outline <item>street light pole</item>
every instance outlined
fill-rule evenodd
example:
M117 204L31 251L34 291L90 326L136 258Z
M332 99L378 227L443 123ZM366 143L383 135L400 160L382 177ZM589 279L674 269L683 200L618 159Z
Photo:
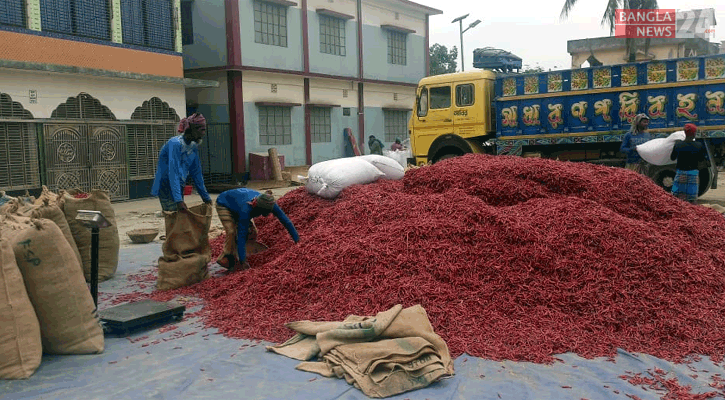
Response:
M452 23L459 22L460 40L461 64L461 71L465 71L464 57L463 34L470 29L478 25L482 20L477 20L472 23L464 30L462 24L463 19L467 18L470 14L465 15L457 18L452 21Z

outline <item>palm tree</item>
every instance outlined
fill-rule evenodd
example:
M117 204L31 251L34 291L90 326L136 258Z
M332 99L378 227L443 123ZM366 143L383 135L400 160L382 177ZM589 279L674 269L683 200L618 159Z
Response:
M601 26L608 25L610 29L610 35L614 35L615 29L616 9L658 9L657 0L607 0L607 5L601 21ZM636 41L632 38L626 38L625 43L626 51L628 55L628 62L636 62ZM560 16L562 20L568 17L572 9L579 0L565 0L565 2ZM644 42L644 52L646 57L649 50L650 42L650 38L646 38Z

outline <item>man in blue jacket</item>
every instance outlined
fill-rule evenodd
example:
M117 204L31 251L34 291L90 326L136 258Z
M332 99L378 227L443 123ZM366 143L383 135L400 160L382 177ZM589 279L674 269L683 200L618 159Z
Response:
M171 138L161 149L154 183L152 187L151 195L159 197L162 209L166 211L183 211L188 208L184 201L183 190L189 175L193 178L197 191L205 203L211 204L212 200L205 188L201 166L198 148L206 131L206 121L203 115L196 113L180 121L178 131L181 135Z
M299 236L292 222L276 203L271 191L264 193L244 188L239 188L226 191L220 194L217 198L216 204L217 212L224 228L226 235L226 240L224 250L217 261L220 265L228 269L233 269L237 262L244 262L244 267L248 267L246 260L246 244L248 240L256 240L257 231L252 218L274 214L287 230L295 243L299 242Z

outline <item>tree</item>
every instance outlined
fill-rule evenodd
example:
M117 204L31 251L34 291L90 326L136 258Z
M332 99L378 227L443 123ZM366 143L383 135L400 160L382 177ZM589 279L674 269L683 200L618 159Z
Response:
M610 35L614 34L615 30L616 9L659 9L657 0L605 0L607 4L604 14L601 21L602 26L608 25L610 29ZM628 53L628 62L636 62L636 56L637 44L634 38L625 38L626 55ZM563 19L568 17L572 9L579 0L565 0L560 17ZM646 38L644 42L644 49L645 57L648 53L650 44L650 38Z
M458 51L456 46L454 46L449 50L444 46L436 43L429 48L430 58L429 56L430 64L430 75L436 75L456 72L457 64Z

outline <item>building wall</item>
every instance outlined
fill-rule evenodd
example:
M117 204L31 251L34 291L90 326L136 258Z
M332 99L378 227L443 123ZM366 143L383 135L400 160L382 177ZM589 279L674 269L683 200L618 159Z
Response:
M192 12L193 44L183 46L183 60L185 69L202 68L222 66L227 64L225 9L224 2L216 0L194 0L192 3Z
M1 91L11 96L13 100L22 104L37 119L50 119L53 110L66 101L68 97L74 97L83 92L88 94L99 100L101 104L109 108L118 120L129 120L134 110L152 97L158 97L174 109L181 118L185 112L185 95L183 86L171 84L122 79L94 77L90 80L87 76L7 69L0 68L0 81L2 85ZM29 97L29 90L37 90L37 103L31 105Z
M214 72L200 74L194 74L193 79L214 80L219 82L219 87L213 88L190 88L186 90L186 103L197 111L203 114L209 123L230 123L229 115L228 90L226 73L222 71Z
M424 14L414 15L402 8L395 7L391 4L383 6L376 3L369 3L364 1L362 6L363 24L363 45L364 77L369 79L415 83L425 76L425 57L427 50L425 46L425 18ZM406 50L406 65L388 64L388 48L387 31L381 28L380 25L394 25L416 31L407 35Z
M301 12L300 5L287 7L287 47L255 43L254 8L254 0L239 0L242 59L243 65L268 68L300 71L303 70L302 35Z
M310 71L312 72L332 75L356 77L358 75L357 26L356 19L347 20L345 24L345 44L346 52L345 56L334 55L320 52L320 29L319 14L315 12L316 6L308 4L308 25L310 57ZM344 4L334 3L335 7L335 11L342 12L351 15L355 15L355 10L350 11L347 7L338 7ZM323 3L320 8L326 8Z
M85 68L89 68L173 77L183 77L183 71L182 58L178 55L167 54L151 51L140 50L43 36L32 34L0 30L0 59L45 64L52 64Z
M353 133L358 132L358 112L357 85L350 81L327 79L310 79L310 100L312 104L323 104L336 105L331 110L331 141L323 143L312 143L312 162L315 163L345 156L345 141L344 128L350 128ZM349 109L349 115L345 117L343 113L345 108ZM344 91L347 91L347 97L344 97Z

